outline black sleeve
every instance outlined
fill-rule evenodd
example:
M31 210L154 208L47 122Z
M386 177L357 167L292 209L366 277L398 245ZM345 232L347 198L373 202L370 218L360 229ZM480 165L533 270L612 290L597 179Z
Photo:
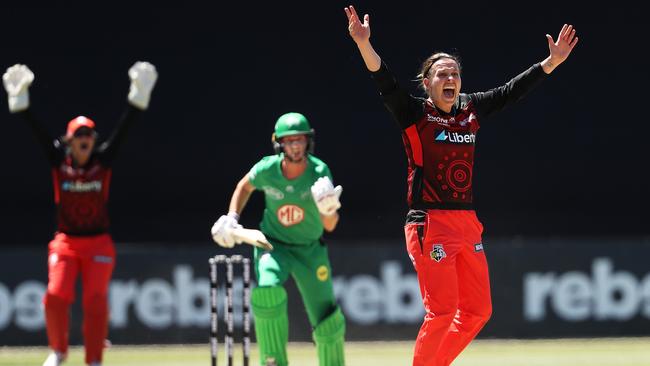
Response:
M380 69L370 73L375 82L386 107L403 130L407 128L420 119L423 114L423 100L413 97L400 87L395 77L389 70L386 64L382 62Z
M18 117L24 120L32 130L39 143L43 149L50 164L50 165L55 166L59 165L63 159L65 154L65 146L57 139L53 139L45 127L34 116L29 109L14 114Z
M129 104L128 105L126 110L123 114L115 129L107 140L101 144L97 150L97 157L104 166L110 166L112 163L120 147L123 143L126 137L126 135L129 129L136 121L142 112L141 110Z
M547 75L538 62L512 79L504 85L488 91L469 94L470 99L474 102L478 113L483 117L488 116L503 109L509 105L518 101L524 97L527 93L533 89L542 81L546 79Z

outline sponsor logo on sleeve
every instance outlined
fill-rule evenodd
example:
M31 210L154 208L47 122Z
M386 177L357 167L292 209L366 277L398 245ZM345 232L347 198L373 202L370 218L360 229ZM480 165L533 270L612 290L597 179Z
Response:
M263 186L262 189L265 193L267 195L271 198L276 200L280 200L284 198L284 193L278 189L270 186Z
M329 277L329 271L327 267L328 266L322 265L318 267L316 273L318 280L323 282L327 280Z
M103 263L109 264L113 262L113 261L112 257L109 256L97 255L93 257L94 262Z

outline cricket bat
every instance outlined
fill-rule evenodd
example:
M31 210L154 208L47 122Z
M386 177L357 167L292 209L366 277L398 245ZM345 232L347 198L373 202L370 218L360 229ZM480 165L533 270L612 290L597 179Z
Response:
M274 250L272 245L261 231L253 229L238 228L233 230L233 234L237 239L241 241L266 250Z

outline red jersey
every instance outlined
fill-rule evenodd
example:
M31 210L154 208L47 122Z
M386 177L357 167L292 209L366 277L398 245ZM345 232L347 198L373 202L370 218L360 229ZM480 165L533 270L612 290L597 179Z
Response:
M410 209L472 209L473 196L472 189L472 177L476 139L480 119L520 99L546 76L539 64L534 65L502 86L483 93L461 94L449 114L439 110L430 102L422 98L413 97L402 89L383 62L381 68L372 74L387 107L402 129L402 134L408 161L408 188L407 199Z
M97 234L107 232L109 227L109 219L107 206L109 194L109 187L111 175L111 169L102 165L97 158L82 167L75 167L70 156L66 156L59 166L53 167L52 171L54 190L54 198L57 209L57 221L58 231L68 234L83 235Z
M57 210L57 232L78 236L85 236L96 235L108 232L110 223L108 209L109 191L113 160L119 147L124 139L128 128L139 114L139 110L129 105L118 126L108 140L100 144L98 143L89 160L84 166L79 166L74 163L66 145L59 139L52 139L42 125L36 121L29 110L19 113L33 129L37 138L45 150L52 167L54 198Z

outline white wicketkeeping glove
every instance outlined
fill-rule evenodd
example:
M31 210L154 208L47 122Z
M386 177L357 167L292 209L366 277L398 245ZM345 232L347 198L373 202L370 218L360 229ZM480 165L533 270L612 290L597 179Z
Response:
M321 177L312 185L311 189L312 195L320 213L325 216L333 215L341 206L339 199L343 189L340 185L334 187L329 177L325 176L326 177Z
M148 62L137 62L129 69L128 74L131 81L128 99L131 104L142 110L146 110L148 107L151 93L155 85L158 75L155 66Z
M211 233L214 241L219 245L226 248L232 248L235 244L239 244L242 242L233 235L233 230L237 228L242 228L242 225L238 224L238 221L235 215L222 215L215 223L211 229Z
M16 64L16 65L9 67L3 75L3 81L4 87L8 95L8 103L10 112L14 113L22 111L29 107L29 94L28 89L34 79L34 74L26 65Z

